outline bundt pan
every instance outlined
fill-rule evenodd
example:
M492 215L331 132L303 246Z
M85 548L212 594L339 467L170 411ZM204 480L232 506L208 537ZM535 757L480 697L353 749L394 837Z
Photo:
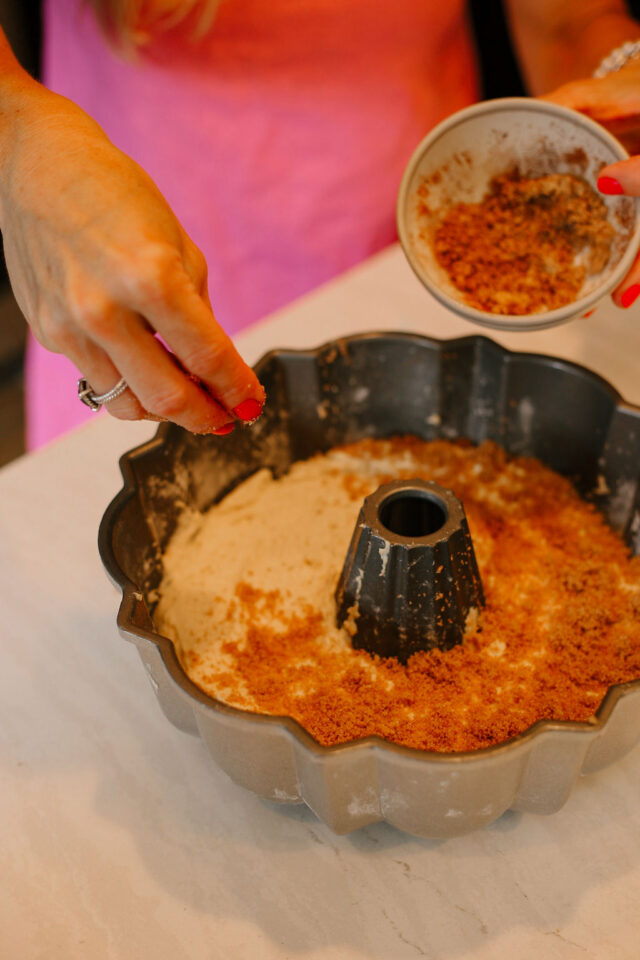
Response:
M224 438L194 436L173 425L161 424L154 439L121 457L124 486L105 512L99 532L99 548L106 570L123 594L117 620L121 634L135 643L164 713L180 730L201 735L214 759L233 780L264 798L285 803L305 803L336 833L344 834L382 819L420 837L448 837L483 827L508 809L551 814L564 804L578 776L604 767L625 754L640 738L640 680L611 687L592 722L540 722L508 742L468 753L444 754L401 747L373 737L332 747L321 746L293 719L252 714L220 703L206 695L186 677L170 641L154 630L154 596L161 577L162 553L185 503L203 511L258 468L267 467L280 477L294 461L359 438L411 433L425 439L466 437L477 443L491 438L513 454L533 456L573 480L581 493L595 502L636 553L640 552L640 408L631 407L600 377L577 365L550 357L510 352L482 336L443 341L396 333L354 336L307 351L278 350L265 355L256 368L270 398L262 418L253 427Z

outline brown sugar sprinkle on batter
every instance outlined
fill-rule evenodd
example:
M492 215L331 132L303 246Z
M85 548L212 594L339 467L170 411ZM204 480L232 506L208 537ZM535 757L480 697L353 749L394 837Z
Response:
M640 678L640 564L593 506L582 500L569 482L533 459L509 458L498 445L400 438L363 440L294 465L287 476L275 482L265 470L249 479L168 547L157 624L173 638L185 670L206 693L252 712L294 717L320 744L333 745L372 735L410 747L446 752L472 750L508 740L540 719L590 721L611 685ZM347 633L336 628L333 593L362 498L391 476L429 478L452 490L464 503L487 599L482 615L470 623L464 642L449 651L417 652L405 665L351 648Z
M487 194L480 203L458 203L448 210L436 229L433 243L437 260L446 271L455 287L463 293L469 305L486 312L519 315L554 310L576 299L586 278L600 272L608 261L615 230L607 220L607 205L584 179L565 172L527 179L512 172L493 179Z

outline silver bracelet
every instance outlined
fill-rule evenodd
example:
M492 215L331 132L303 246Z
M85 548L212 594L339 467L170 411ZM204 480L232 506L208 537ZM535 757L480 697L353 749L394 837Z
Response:
M640 57L640 39L633 41L628 41L613 50L606 56L601 61L592 76L595 78L602 78L613 72L618 71L632 61Z

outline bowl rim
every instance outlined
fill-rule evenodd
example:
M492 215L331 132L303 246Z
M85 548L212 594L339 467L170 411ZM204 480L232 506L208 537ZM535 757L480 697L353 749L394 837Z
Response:
M559 308L544 313L523 315L497 314L479 310L452 297L430 278L421 266L412 243L405 215L413 177L426 152L444 135L471 118L488 114L519 110L553 115L578 127L586 128L612 150L618 161L629 159L629 154L619 141L597 122L573 109L549 101L526 97L508 97L479 102L459 110L432 128L416 147L405 168L399 187L396 208L396 226L401 247L414 273L429 292L445 306L465 319L485 327L502 330L530 330L543 329L574 319L588 311L619 284L630 268L640 247L640 205L638 198L628 197L635 205L635 221L628 244L620 260L602 285L596 287L590 293Z
M640 691L640 678L610 685L593 717L585 721L540 719L510 739L468 751L444 752L410 747L388 741L376 734L333 745L322 745L295 719L286 715L273 715L247 711L215 699L200 689L182 667L172 640L154 630L141 589L127 576L118 563L113 546L114 529L120 512L138 488L132 465L134 461L162 447L173 425L163 422L151 439L122 454L119 462L124 485L107 506L98 530L98 550L108 576L122 592L117 618L118 630L124 638L136 643L142 641L156 646L169 677L181 693L203 709L247 723L268 724L280 728L293 742L297 742L320 759L350 750L374 750L379 753L392 753L410 762L448 764L485 762L494 757L525 748L537 737L569 732L591 739L601 733L618 702L629 694ZM254 368L257 374L275 357L284 355L317 356L334 346L383 337L429 344L442 353L471 342L484 342L500 352L506 362L512 359L549 362L575 372L586 374L608 392L617 408L634 412L640 419L640 407L626 402L608 380L586 366L564 359L533 352L510 350L485 335L478 334L446 339L425 336L417 333L396 331L371 331L332 339L313 348L293 349L272 349L260 358ZM133 612L141 602L147 615L148 626L133 625Z

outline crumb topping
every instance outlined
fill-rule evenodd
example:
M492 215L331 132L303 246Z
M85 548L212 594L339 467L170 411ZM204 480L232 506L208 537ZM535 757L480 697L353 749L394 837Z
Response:
M437 260L446 271L455 287L465 294L466 301L476 309L498 314L522 315L554 310L576 299L586 278L602 271L607 264L615 231L608 221L606 203L584 179L567 173L527 179L512 172L492 179L487 195L478 203L457 203L446 212L435 232L434 245Z
M331 745L374 734L397 744L444 752L470 750L506 741L540 719L589 721L611 685L640 677L640 564L593 506L582 500L568 481L533 459L509 458L498 445L398 437L387 440L363 440L295 464L287 475L276 482L266 470L252 476L204 516L184 523L167 548L155 626L173 639L185 671L207 694L248 711L294 717L320 744ZM415 653L406 664L351 648L348 632L335 626L334 592L362 499L388 480L419 477L452 489L464 504L487 601L481 615L469 618L464 642L449 650Z

